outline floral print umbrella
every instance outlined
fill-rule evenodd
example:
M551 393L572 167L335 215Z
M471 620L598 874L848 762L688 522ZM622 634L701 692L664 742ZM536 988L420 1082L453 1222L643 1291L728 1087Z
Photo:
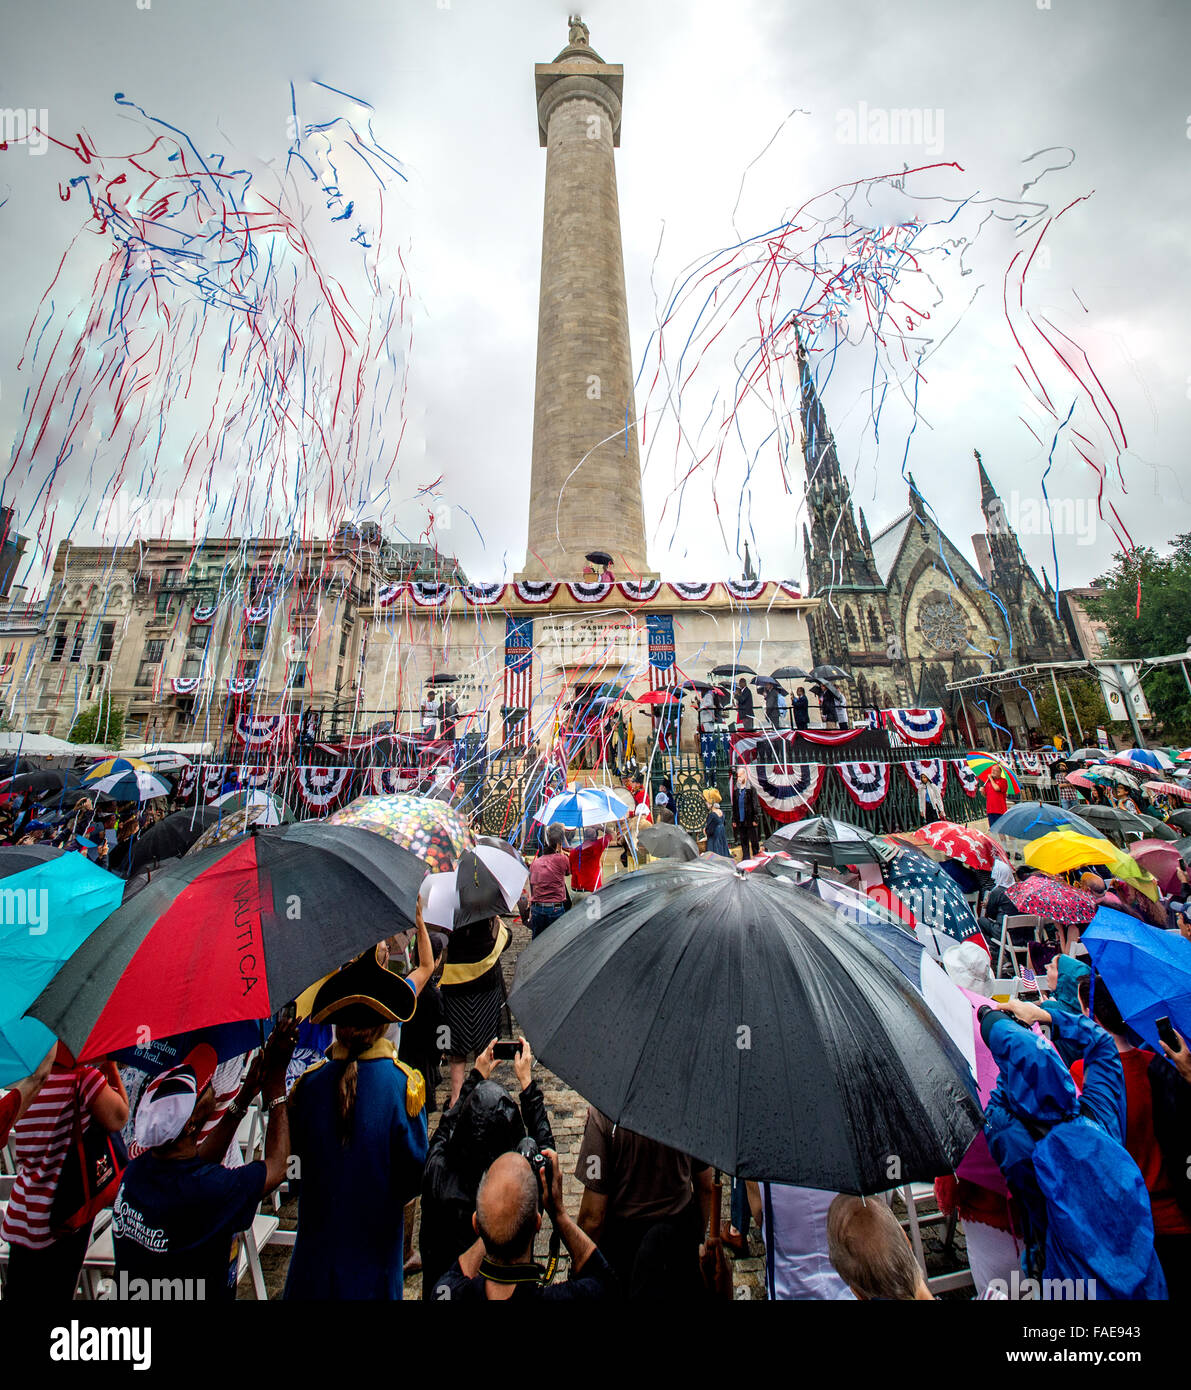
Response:
M1096 899L1082 890L1075 888L1048 874L1038 873L1005 889L1006 894L1017 908L1023 913L1049 918L1062 925L1085 926L1092 920L1099 906Z
M327 823L358 827L372 831L409 850L425 862L432 873L448 872L456 868L459 856L475 843L475 836L456 811L447 804L432 798L403 793L389 795L362 797L327 818Z

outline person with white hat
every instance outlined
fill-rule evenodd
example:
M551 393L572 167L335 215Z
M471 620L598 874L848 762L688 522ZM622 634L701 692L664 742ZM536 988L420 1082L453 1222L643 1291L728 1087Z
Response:
M207 1043L197 1045L181 1064L159 1075L144 1089L136 1112L134 1135L141 1152L128 1165L113 1208L113 1235L118 1287L131 1279L191 1280L192 1296L210 1301L235 1298L240 1233L251 1226L261 1200L285 1180L290 1149L284 1075L297 1037L296 1023L276 1028L259 1057L252 1063L236 1101L205 1138L199 1138L217 1103L212 1081L217 1064L216 1052ZM268 1117L264 1158L230 1170L221 1163L248 1105L259 1091Z

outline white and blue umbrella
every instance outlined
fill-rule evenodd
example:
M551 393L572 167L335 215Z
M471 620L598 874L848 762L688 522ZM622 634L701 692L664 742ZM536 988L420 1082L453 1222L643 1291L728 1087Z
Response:
M570 829L581 828L626 820L633 815L635 808L628 795L611 788L597 787L571 788L549 799L538 812L535 819L543 825L559 824Z
M1174 763L1169 756L1156 750L1132 748L1116 754L1109 759L1109 763L1124 766L1132 766L1144 771L1165 771L1174 767Z

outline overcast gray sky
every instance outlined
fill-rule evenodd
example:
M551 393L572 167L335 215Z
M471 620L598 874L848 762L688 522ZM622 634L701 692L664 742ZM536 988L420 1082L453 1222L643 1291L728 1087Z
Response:
M657 323L656 301L695 260L773 225L828 188L902 167L952 160L963 166L916 186L938 197L1012 200L1048 163L1063 164L1029 193L1055 210L1089 193L1048 235L1049 265L1032 269L1033 306L1084 348L1121 417L1130 446L1121 463L1128 492L1109 491L1135 541L1158 544L1191 525L1185 444L1191 425L1191 368L1186 349L1191 94L1185 76L1190 24L1185 3L1009 0L965 5L938 0L830 5L755 0L602 0L583 8L598 53L625 66L624 122L617 162L633 350L638 363ZM148 0L44 0L35 6L6 0L0 82L4 107L43 110L56 139L84 129L99 148L135 148L136 134L114 92L188 131L200 149L260 162L284 158L290 89L321 81L371 102L376 139L402 159L409 183L393 187L385 227L406 246L415 306L405 441L379 520L415 534L426 516L414 493L437 477L453 523L437 537L479 579L511 573L525 555L544 155L537 141L532 68L565 45L567 6L547 0ZM1022 365L1001 311L1001 276L1020 243L1007 222L983 230L964 280L948 280L931 328L954 330L924 368L906 466L960 547L981 527L973 447L1022 521L1028 557L1052 569L1051 542L1036 524L1050 436L1014 367ZM7 440L20 434L29 375L15 370L31 320L81 217L57 196L66 161L13 148L0 157L0 428ZM728 543L714 520L710 475L689 484L677 533L672 529L675 446L661 436L645 475L652 563L672 577L738 574L736 508L746 453L730 457L716 485ZM905 506L901 470L911 416L892 398L876 446L864 384L873 362L871 342L842 357L825 399L841 455L874 532ZM1115 544L1095 517L1094 475L1061 437L1049 483L1065 531L1057 540L1061 583L1080 584L1105 568ZM802 578L800 494L784 495L774 453L759 454L743 508L765 576ZM841 142L842 111L860 112L901 108L941 114L941 150ZM683 419L698 428L716 391L732 392L731 358L749 350L748 314L739 313L684 401ZM82 299L105 249L96 237L59 291ZM1021 161L1050 146L1074 150L1029 164ZM1074 397L1054 395L1061 417Z

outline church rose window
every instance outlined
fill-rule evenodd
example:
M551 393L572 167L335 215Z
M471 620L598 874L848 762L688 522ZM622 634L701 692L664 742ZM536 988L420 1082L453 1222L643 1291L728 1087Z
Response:
M920 611L920 627L928 643L937 650L943 652L953 652L965 647L968 639L968 625L959 609L945 599L935 599L924 603Z

